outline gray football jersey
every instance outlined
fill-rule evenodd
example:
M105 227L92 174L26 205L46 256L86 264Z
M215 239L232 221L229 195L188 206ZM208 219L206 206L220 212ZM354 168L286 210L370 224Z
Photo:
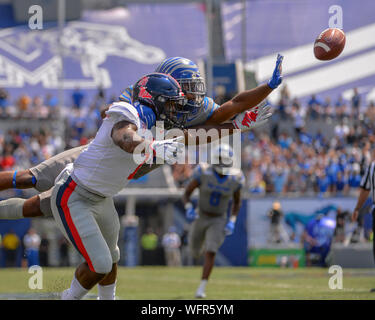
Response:
M245 180L242 171L235 175L227 175L221 178L209 164L199 164L194 170L192 178L199 182L199 196L198 207L200 212L205 212L217 215L226 215L228 210L230 200L232 199L234 193L243 187Z
M190 114L189 114L186 125L187 128L205 123L212 115L214 111L220 107L219 105L214 102L212 98L206 97L205 97L203 101L203 104L201 108L198 108Z

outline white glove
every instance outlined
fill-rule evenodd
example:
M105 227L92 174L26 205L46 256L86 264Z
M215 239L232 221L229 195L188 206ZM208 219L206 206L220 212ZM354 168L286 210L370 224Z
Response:
M149 146L152 151L154 156L164 159L168 164L172 164L176 163L179 153L182 153L185 147L185 143L181 143L185 140L185 136L180 136L175 138L171 139L155 141L152 142Z
M232 122L236 129L241 129L241 132L245 132L263 125L267 122L272 115L270 111L270 106L266 102L262 102L250 110L248 110L236 115L236 116Z

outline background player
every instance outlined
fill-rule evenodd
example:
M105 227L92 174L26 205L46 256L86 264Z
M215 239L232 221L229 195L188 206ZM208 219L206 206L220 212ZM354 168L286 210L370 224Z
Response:
M213 268L216 253L224 241L225 236L233 233L238 213L240 209L241 201L241 192L245 179L241 170L236 171L230 168L233 163L233 150L229 145L220 144L215 151L216 159L213 159L216 164L211 165L205 164L198 165L195 169L190 182L186 187L183 199L186 212L186 217L190 220L194 220L189 233L189 245L192 255L197 259L200 255L203 248L204 252L204 262L201 282L196 292L196 298L206 298L205 290L206 285ZM191 200L191 195L197 187L199 190L198 213L195 210ZM227 220L227 212L230 200L233 200L231 214L229 220Z

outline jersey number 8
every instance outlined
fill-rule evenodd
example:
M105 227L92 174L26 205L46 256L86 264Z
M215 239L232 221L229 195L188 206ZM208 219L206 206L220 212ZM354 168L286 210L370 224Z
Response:
M211 206L218 206L220 202L221 194L220 192L213 191L211 194L210 199L209 201Z

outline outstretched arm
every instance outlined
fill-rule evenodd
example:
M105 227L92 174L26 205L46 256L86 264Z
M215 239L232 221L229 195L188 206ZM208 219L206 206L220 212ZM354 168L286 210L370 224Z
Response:
M213 114L208 120L205 124L219 124L231 119L236 115L254 107L267 98L268 95L281 84L282 80L281 71L282 73L282 65L283 55L278 54L274 71L272 77L267 84L263 84L255 88L250 90L244 91L236 95L235 97L221 105L220 108L216 109Z
M254 107L266 98L273 90L267 84L263 84L251 90L244 91L238 94L233 98L223 104L213 112L213 115L207 120L206 124L219 124L224 122L232 118L236 115L246 110L250 109Z
M213 141L221 138L224 136L233 134L237 128L242 132L246 132L250 130L261 126L267 123L272 114L270 111L270 107L266 103L262 103L258 105L253 110L245 111L237 115L230 123L218 124L207 124L199 125L191 127L187 130L184 131L185 137L185 144L193 144L197 145L201 143L209 143ZM171 130L169 134L173 134L173 130ZM202 142L200 138L205 138ZM196 130L189 130L194 129Z
M133 153L136 147L142 143L145 143L145 139L141 137L137 134L137 126L134 124L127 121L121 121L116 123L113 127L111 134L113 140L115 144L125 151L129 153Z
M185 146L182 142L184 137L177 137L172 139L160 140L156 141L146 140L137 134L137 126L127 121L120 121L114 125L111 134L114 143L126 152L134 154L140 154L144 152L147 154L147 159L151 154L152 159L159 158L170 164L175 163L179 153L181 153Z

